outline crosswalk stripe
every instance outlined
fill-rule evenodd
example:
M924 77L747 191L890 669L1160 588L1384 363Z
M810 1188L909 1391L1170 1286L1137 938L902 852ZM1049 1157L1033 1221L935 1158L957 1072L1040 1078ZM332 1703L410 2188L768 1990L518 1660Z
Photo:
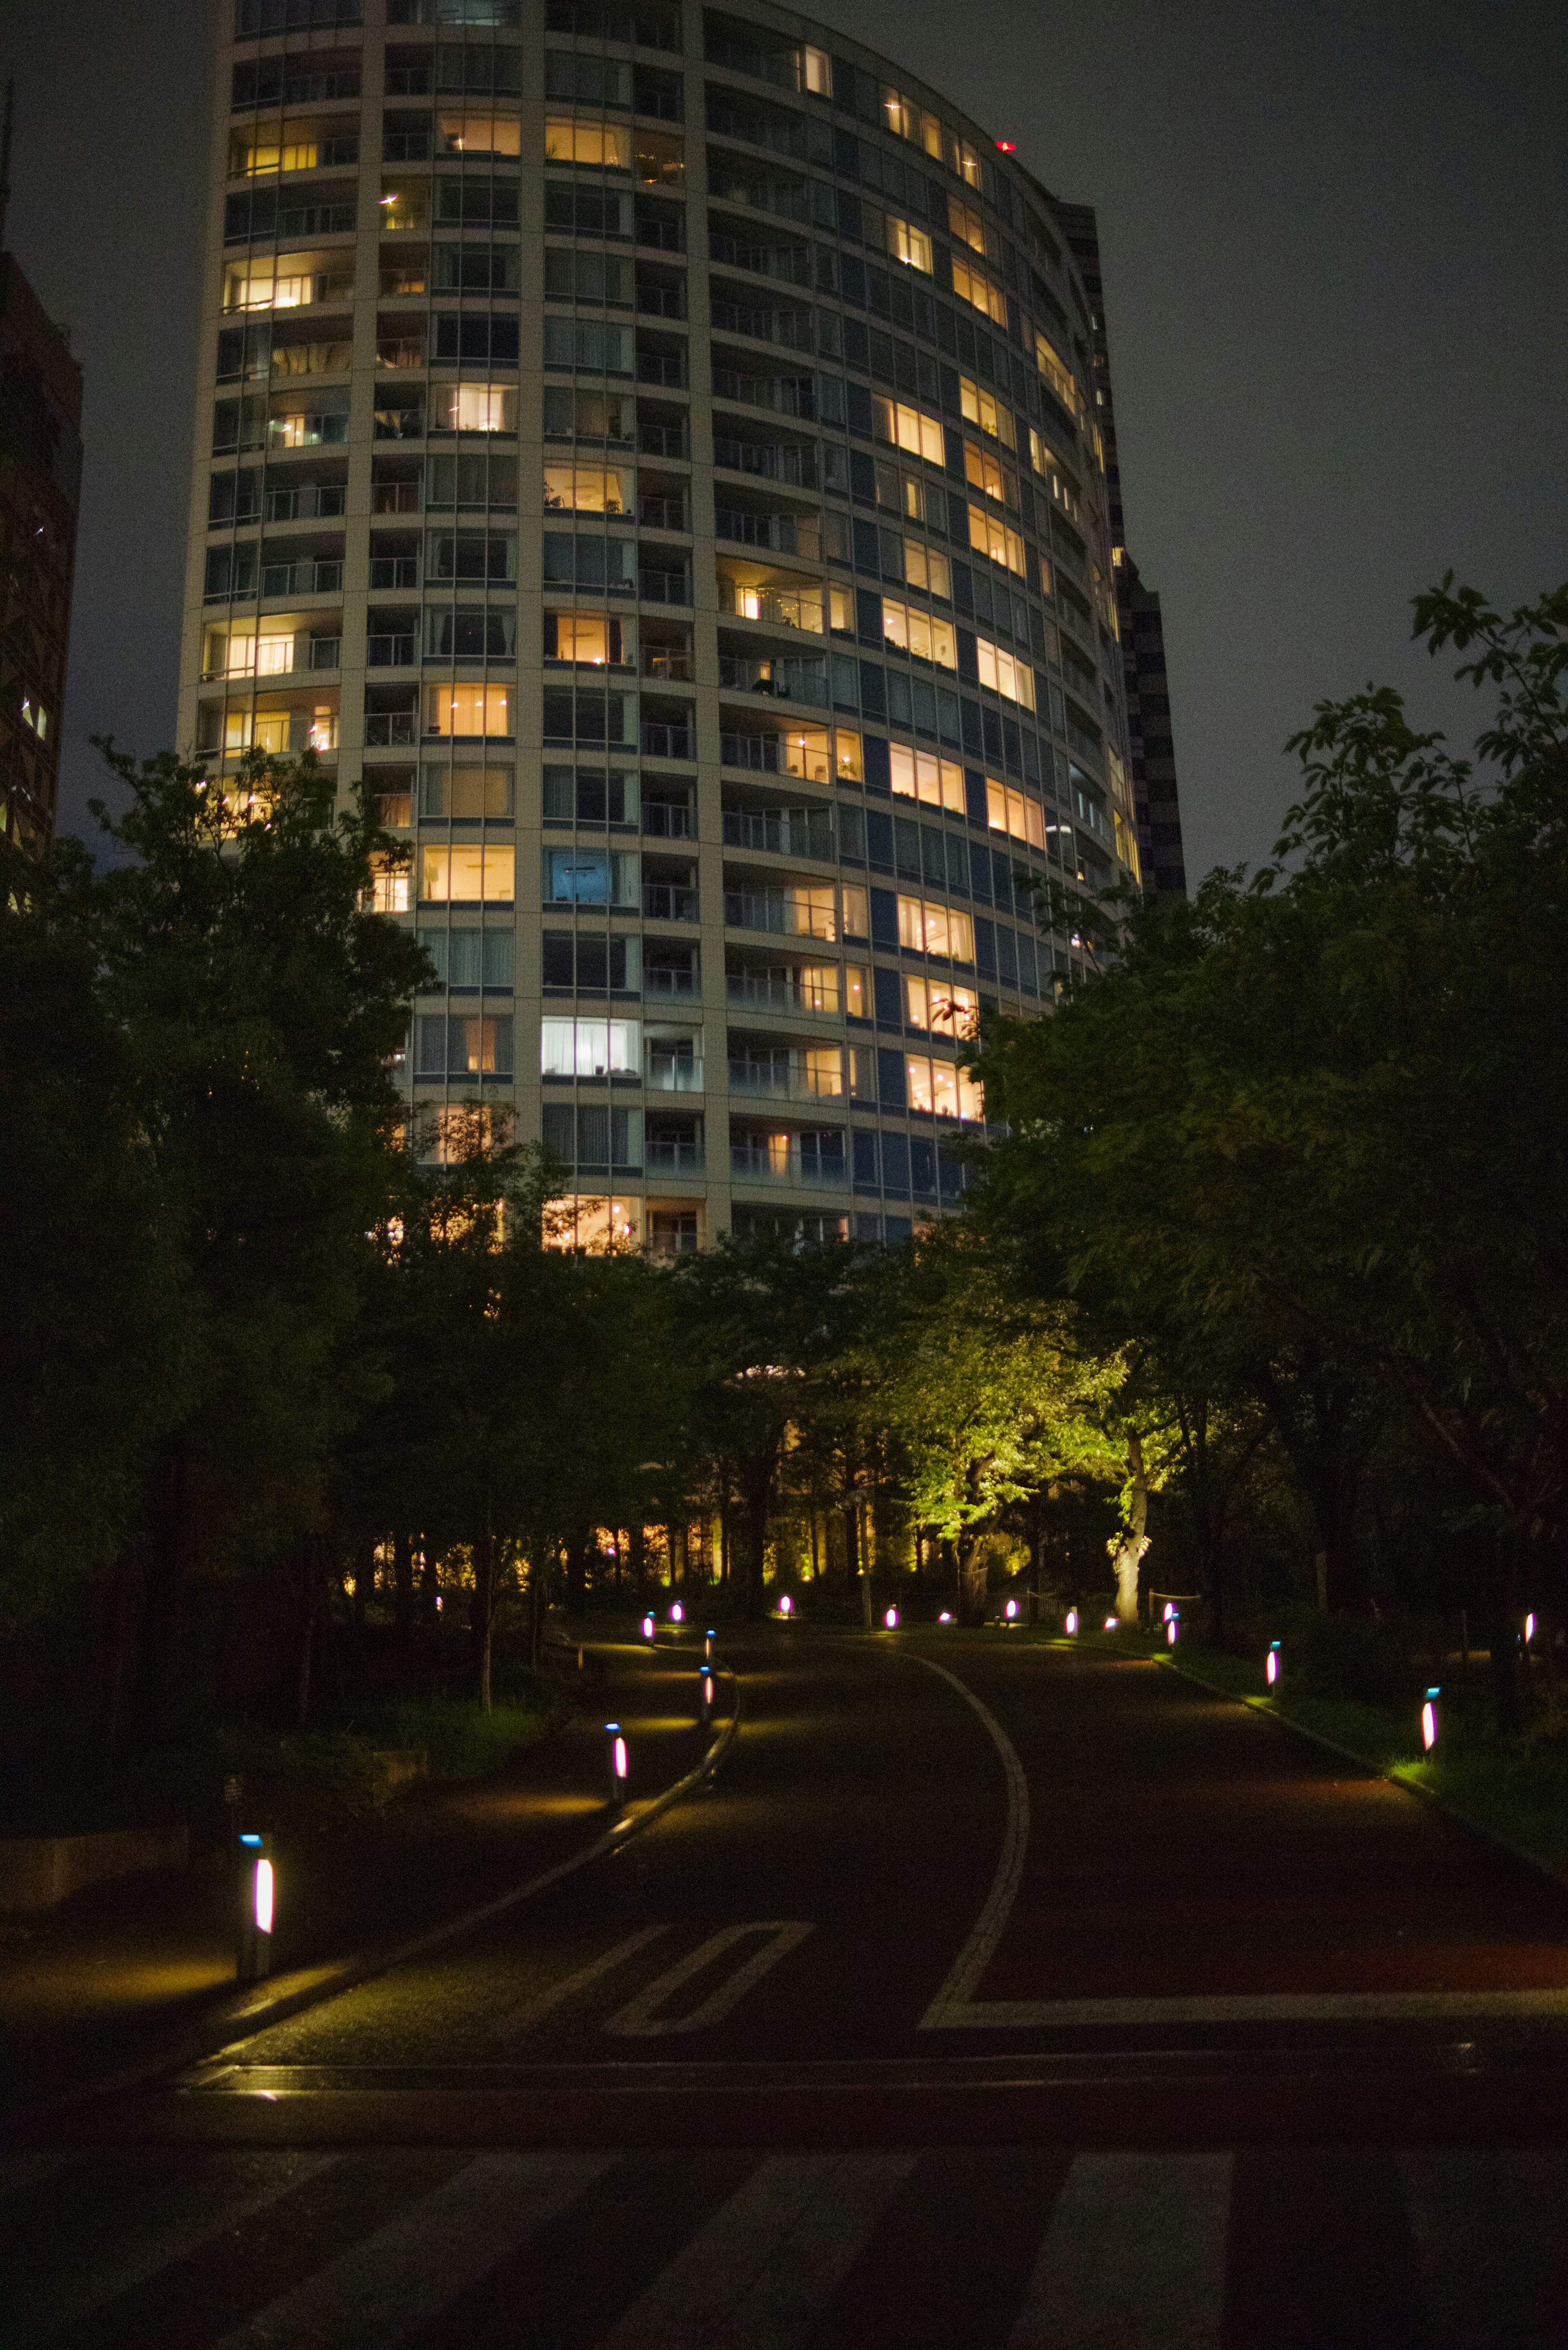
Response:
M384 2350L409 2340L460 2293L505 2260L576 2199L617 2160L614 2153L493 2154L476 2158L443 2185L224 2335L215 2350Z
M767 2158L619 2320L599 2350L796 2350L846 2275L897 2189L916 2167L914 2153L888 2152L866 2155L777 2156Z
M1085 2345L1116 2345L1116 2350L1218 2350L1222 2330L1232 2158L1224 2153L1164 2154L1116 2152L1080 2155L1072 2162L1007 2345L1009 2350L1082 2350Z
M1407 2151L1397 2160L1432 2331L1445 2350L1561 2350L1568 2330L1568 2158L1561 2150L1490 2148Z
M211 2179L181 2199L190 2206L179 2220L136 2235L119 2256L111 2255L95 2263L90 2252L54 2280L52 2289L32 2296L18 2331L10 2339L16 2345L40 2341L76 2324L97 2309L128 2293L227 2230L241 2225L305 2183L337 2166L338 2154L246 2154L230 2157L223 2168L231 2181L227 2191L213 2192ZM89 2248L94 2237L88 2227L78 2240Z
M667 1925L656 1925L640 1929L607 1952L531 1999L494 2020L493 2030L505 2040L524 2034L581 1992L625 1963L641 1948L670 1930Z

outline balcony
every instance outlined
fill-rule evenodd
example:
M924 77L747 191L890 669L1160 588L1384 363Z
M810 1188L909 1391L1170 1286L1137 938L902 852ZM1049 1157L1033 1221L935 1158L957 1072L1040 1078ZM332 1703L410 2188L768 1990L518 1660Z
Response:
M690 762L695 758L694 737L690 729L660 723L645 721L639 725L640 747L644 755Z
M323 482L286 488L267 488L264 503L264 518L268 524L300 520L342 518L346 513L347 488L346 482Z
M418 719L416 713L369 713L364 719L364 742L369 748L414 746L419 743Z
M720 611L769 625L820 635L825 632L823 593L814 583L797 592L767 586L743 586L722 577L717 581Z
M723 916L725 926L781 935L808 938L830 943L836 941L838 928L831 888L819 891L723 892Z
M639 350L637 357L637 380L641 383L662 388L680 389L687 380L683 355L675 353L662 354Z
M649 1136L645 1137L644 1159L647 1168L688 1173L701 1172L705 1165L702 1144L691 1136ZM696 1235L679 1234L671 1237L670 1250L679 1243L683 1250L695 1252Z
M410 632L372 634L367 637L367 666L389 667L413 666L417 659L417 635Z
M785 1186L841 1190L848 1188L849 1175L846 1159L803 1153L792 1140L787 1151L776 1150L770 1145L731 1144L731 1169L732 1177L744 1181Z
M724 845L834 862L836 853L831 817L788 810L760 813L725 809L722 815L722 837Z
M416 555L372 556L369 567L369 586L372 590L415 588L419 583L419 558Z
M842 1067L822 1070L778 1066L764 1060L732 1056L729 1063L729 1085L731 1092L774 1099L808 1101L833 1100L842 1102L846 1095Z
M668 966L649 962L645 950L642 977L642 989L645 996L657 995L694 998L699 992L697 971L691 967Z
M636 308L640 314L679 319L686 316L684 286L660 285L639 278L636 286Z
M645 837L690 839L695 837L696 827L692 810L688 804L648 799L644 796L641 812L641 830Z
M265 564L262 567L260 592L264 598L275 598L311 593L341 593L343 567L341 558Z
M787 348L809 352L813 349L812 316L809 311L777 310L715 300L711 304L711 324L714 331L735 333Z
M396 338L380 340L378 344L376 357L377 368L386 369L409 369L423 367L425 359L425 347L421 338Z
M648 527L683 532L689 532L691 526L690 503L684 497L652 494L644 494L638 499L637 513L639 523Z
M418 480L403 482L384 482L373 484L371 510L378 515L399 514L418 514L421 509L421 485Z
M641 674L651 679L690 683L694 680L694 660L690 649L649 644L645 639L642 646Z
M687 1094L701 1093L703 1089L703 1062L691 1054L683 1055L673 1049L661 1050L657 1043L649 1042L646 1047L645 1086L649 1090Z
M714 465L804 488L817 487L815 449L752 443L734 439L716 438L714 445Z
M820 519L815 515L796 516L788 513L763 515L720 507L715 513L715 529L718 539L816 560L822 559ZM820 630L820 619L815 625Z
M403 441L423 439L426 430L425 410L422 402L392 403L379 402L373 412L373 438L378 441Z
M756 376L716 366L712 372L712 390L715 398L765 409L807 421L815 421L815 387L812 376L784 378Z
M657 457L684 459L690 454L687 428L683 421L679 422L645 422L639 426L637 445L640 453Z
M804 973L788 965L751 972L726 972L726 996L732 1003L796 1015L821 1016L837 1021L842 1012L836 967Z
M649 919L694 922L699 920L699 894L696 889L677 884L648 881L642 885L642 910L645 917Z

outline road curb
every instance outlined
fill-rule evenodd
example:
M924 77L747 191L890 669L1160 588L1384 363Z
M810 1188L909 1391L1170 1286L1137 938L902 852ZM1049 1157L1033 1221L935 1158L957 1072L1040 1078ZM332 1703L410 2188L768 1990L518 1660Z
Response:
M466 1911L398 1941L295 1974L210 2014L182 2039L125 2068L0 2118L0 2129L35 2130L41 2122L101 2097L121 2094L160 2074L233 2054L256 2033L356 1987L398 1965L458 1939L594 1862L629 1847L642 1832L714 1773L737 1734L742 1713L740 1682L732 1669L720 1664L714 1669L732 1682L732 1711L698 1764L639 1811L622 1817L586 1848L528 1880Z
M1209 1692L1254 1711L1262 1719L1306 1741L1428 1804L1451 1822L1545 1877L1560 1889L1568 1889L1568 1869L1519 1844L1435 1791L1386 1769L1372 1758L1348 1748L1271 1707L1265 1699L1228 1690L1167 1656L1156 1655L1151 1660Z

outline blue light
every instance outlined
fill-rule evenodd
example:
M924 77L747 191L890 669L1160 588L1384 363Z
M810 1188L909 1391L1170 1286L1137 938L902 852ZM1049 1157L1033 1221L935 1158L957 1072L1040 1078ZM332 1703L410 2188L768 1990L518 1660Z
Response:
M258 1834L242 1833L238 1840L243 1844L251 1846L259 1846L263 1841L262 1835Z

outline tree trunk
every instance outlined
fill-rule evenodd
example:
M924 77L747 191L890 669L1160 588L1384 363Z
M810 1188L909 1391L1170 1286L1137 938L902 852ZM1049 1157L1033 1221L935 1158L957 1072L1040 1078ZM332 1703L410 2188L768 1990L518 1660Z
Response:
M406 1530L400 1530L393 1536L394 1615L396 1649L400 1671L406 1673L411 1645L413 1624L413 1574L410 1539Z
M972 1532L966 1531L958 1536L955 1544L958 1565L959 1600L958 1614L961 1624L975 1627L984 1622L988 1594L988 1560L984 1545Z
M474 1590L471 1606L471 1649L475 1699L487 1714L492 1711L492 1668L496 1586L495 1544L493 1534L488 1533L476 1549Z
M1136 1624L1139 1618L1139 1568L1150 1544L1147 1534L1147 1490L1141 1439L1135 1430L1128 1435L1127 1447L1128 1475L1127 1519L1121 1533L1110 1544L1117 1589L1117 1616L1120 1622Z

